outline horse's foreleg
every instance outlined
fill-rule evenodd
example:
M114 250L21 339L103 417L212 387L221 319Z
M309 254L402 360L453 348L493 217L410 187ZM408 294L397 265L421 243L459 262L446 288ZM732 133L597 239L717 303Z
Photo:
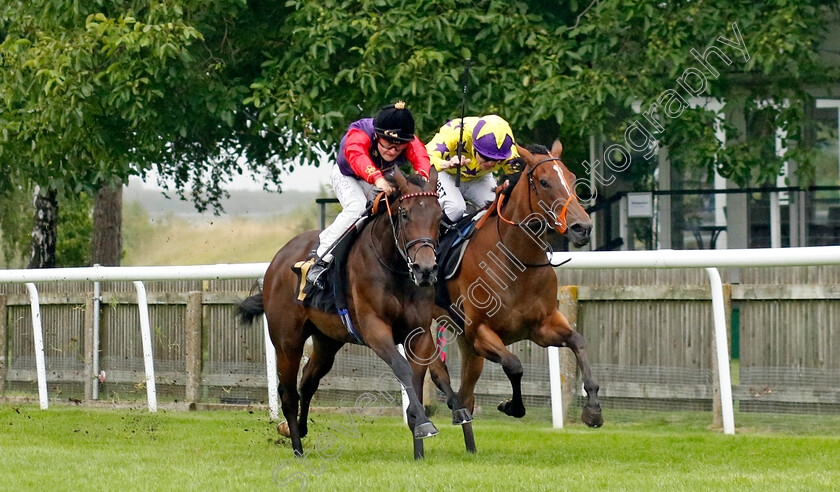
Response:
M430 366L433 383L447 395L447 403L452 412L452 425L461 425L464 436L467 451L473 453L477 452L472 425L473 418L470 411L462 404L460 399L451 386L450 378L447 366L438 357Z
M436 435L438 431L425 414L420 398L415 390L416 385L413 381L413 373L410 363L397 350L394 342L391 328L377 317L369 316L362 325L366 327L364 337L370 347L381 359L387 363L399 381L404 387L409 398L409 403L407 411L407 419L415 439L422 439Z
M342 342L336 341L320 333L313 334L313 348L311 357L305 366L301 377L300 390L301 397L300 406L299 429L301 438L306 437L308 430L308 425L307 421L312 397L317 390L321 379L329 372L333 365L337 351L345 344Z
M412 372L412 385L414 390L414 394L422 406L423 391L426 369L424 364L416 362L413 357L408 357ZM414 456L415 460L424 458L424 446L422 438L414 436ZM427 350L423 350L417 345L427 345L424 343L413 343L411 347L407 347L411 354L418 355L425 360L429 355ZM416 429L416 419L413 424L409 418L409 425L412 429Z
M559 311L555 311L531 337L532 341L542 346L568 346L574 353L584 381L584 388L587 394L587 402L584 407L581 418L584 423L591 427L600 427L603 423L603 417L598 396L599 386L591 370L585 348L585 341L582 335L573 329L566 318Z
M512 398L499 404L498 409L507 415L519 418L523 417L526 413L521 391L521 381L523 374L523 368L520 360L506 348L503 342L491 328L482 323L477 326L474 344L475 351L478 355L501 365L511 384L512 390Z

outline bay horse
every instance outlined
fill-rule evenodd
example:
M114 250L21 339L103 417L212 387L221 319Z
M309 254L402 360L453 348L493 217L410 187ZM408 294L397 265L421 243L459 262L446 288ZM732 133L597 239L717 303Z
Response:
M388 210L370 218L351 247L347 261L347 309L351 321L360 337L391 369L409 396L408 424L413 433L415 460L424 457L422 440L439 432L425 414L421 399L426 366L406 359L398 351L395 345L402 342L408 352L429 358L436 345L430 331L434 301L434 286L437 276L436 248L442 211L436 193L437 172L432 167L428 183L413 176L407 180L398 169L394 176L400 193L378 208ZM237 313L244 322L251 322L262 313L266 314L270 338L276 350L281 405L295 454L303 455L301 439L308 434L307 422L311 400L321 380L331 369L337 352L344 344L357 342L343 324L340 316L295 302L298 279L291 267L305 258L318 239L318 231L309 231L293 238L277 252L265 274L262 292L247 298L240 305ZM313 340L312 354L304 368L298 394L297 377L305 341L311 336Z
M555 346L572 348L582 373L588 400L583 409L582 420L591 427L600 427L603 423L598 394L599 387L592 374L584 346L584 339L558 310L557 279L552 265L547 261L545 237L549 227L562 234L578 247L588 244L593 224L574 193L575 176L561 162L562 143L555 141L550 152L544 147L533 147L534 152L516 146L524 166L517 183L497 196L466 248L460 269L456 276L445 282L452 304L437 312L439 321L444 318L452 322L449 327L455 332L461 355L461 385L457 395L447 394L450 404L461 404L472 414L475 405L474 390L486 359L501 365L512 386L512 398L499 404L498 410L510 416L521 418L526 412L521 393L522 363L505 346L521 340L530 340L543 347ZM434 381L443 390L450 383L445 365L437 358L430 367ZM464 426L467 450L476 452L470 423ZM447 343L453 337L445 336Z

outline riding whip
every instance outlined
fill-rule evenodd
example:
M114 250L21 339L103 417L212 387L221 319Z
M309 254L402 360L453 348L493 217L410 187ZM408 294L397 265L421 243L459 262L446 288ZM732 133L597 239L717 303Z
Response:
M460 187L461 177L461 158L463 147L464 122L466 101L469 79L470 59L466 58L464 65L464 82L462 98L461 120L459 141L457 147L457 161L458 159L456 174L456 187Z

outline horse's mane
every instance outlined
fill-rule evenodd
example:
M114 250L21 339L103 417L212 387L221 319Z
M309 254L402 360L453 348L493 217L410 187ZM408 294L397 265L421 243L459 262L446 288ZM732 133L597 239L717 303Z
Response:
M410 183L415 185L421 188L421 189L425 187L426 183L425 178L419 174L412 174L407 177L407 181Z
M503 183L506 179L509 183L509 185L502 193L505 199L508 199L514 188L520 179L522 174L522 170L526 165L522 157L518 157L509 162L514 169L519 169L519 171L515 173L502 176L498 182ZM524 148L533 154L547 155L550 151L546 146L539 144L530 144Z
M413 174L406 176L407 182L419 187L424 188L426 184L426 180L421 175L417 174ZM384 176L387 181L391 184L396 187L398 186L395 178L393 174L388 174Z

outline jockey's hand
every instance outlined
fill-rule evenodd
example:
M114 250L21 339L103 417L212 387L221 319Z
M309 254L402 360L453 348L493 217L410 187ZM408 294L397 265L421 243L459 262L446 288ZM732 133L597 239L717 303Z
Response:
M392 195L398 190L388 182L384 177L381 177L376 179L374 186L385 192L388 195Z
M459 161L457 155L452 157L448 160L443 162L441 165L441 170L453 168L457 166ZM460 161L461 165L467 165L470 161L470 159L464 156L461 156Z

